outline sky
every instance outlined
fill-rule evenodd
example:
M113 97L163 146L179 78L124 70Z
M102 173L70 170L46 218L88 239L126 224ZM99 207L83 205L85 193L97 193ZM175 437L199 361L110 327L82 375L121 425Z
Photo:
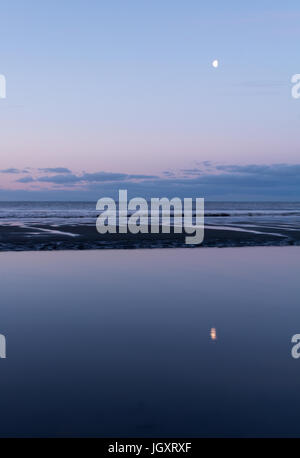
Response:
M291 76L300 73L299 43L300 39L300 5L298 0L225 1L175 0L59 0L2 0L1 5L0 52L0 73L6 77L7 97L0 100L0 200L68 199L83 200L96 199L125 185L138 195L199 195L214 199L253 200L300 200L300 157L299 152L300 100L291 97ZM218 69L211 66L214 59L219 59Z

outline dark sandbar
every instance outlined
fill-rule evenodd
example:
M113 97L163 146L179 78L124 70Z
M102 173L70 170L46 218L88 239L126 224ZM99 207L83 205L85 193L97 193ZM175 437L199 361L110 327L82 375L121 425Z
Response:
M185 234L140 234L136 235L130 234L112 234L100 235L97 231L95 225L63 225L57 226L44 224L30 224L30 226L6 225L0 226L0 251L78 250L95 249L121 249L177 247L194 247L185 243ZM300 229L290 230L283 228L273 228L260 226L248 228L241 223L233 228L229 226L225 227L211 226L205 229L204 241L201 246L208 247L267 246L275 246L300 245Z

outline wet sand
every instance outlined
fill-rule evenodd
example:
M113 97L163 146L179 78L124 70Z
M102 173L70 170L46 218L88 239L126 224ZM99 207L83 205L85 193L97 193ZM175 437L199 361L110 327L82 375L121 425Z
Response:
M44 224L16 225L4 224L0 226L0 251L78 250L93 249L116 249L155 248L188 247L185 243L185 234L130 234L112 234L100 235L97 231L95 225L58 225ZM200 246L211 247L267 246L300 245L300 228L281 225L272 227L268 225L253 225L249 226L241 221L239 224L225 226L211 225L205 227L204 243Z

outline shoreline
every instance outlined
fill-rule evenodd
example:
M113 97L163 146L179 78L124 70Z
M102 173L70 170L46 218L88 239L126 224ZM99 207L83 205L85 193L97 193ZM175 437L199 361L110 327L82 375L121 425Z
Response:
M94 225L82 225L78 224L68 225L40 224L34 223L29 225L25 224L4 224L0 226L0 252L21 251L90 250L120 249L189 248L214 247L224 248L229 247L279 246L287 246L300 245L300 228L281 227L260 224L248 226L244 221L233 225L206 225L204 233L204 242L200 245L185 245L185 233L179 234L172 233L168 234L130 234L99 234Z

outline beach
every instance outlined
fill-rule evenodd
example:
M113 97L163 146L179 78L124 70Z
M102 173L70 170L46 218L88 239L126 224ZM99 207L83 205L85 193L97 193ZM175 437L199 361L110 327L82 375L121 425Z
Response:
M148 234L99 234L94 225L61 225L33 224L29 226L16 226L4 225L0 226L0 251L22 251L67 250L114 249L159 248L186 247L185 234L174 234L172 230L170 234L165 234L160 230L160 234L151 234L150 229ZM292 229L283 227L272 227L270 233L270 227L254 225L250 229L242 223L238 225L230 226L206 225L204 229L204 242L198 246L211 247L274 246L300 245L300 227ZM191 245L192 248L198 245Z
M299 27L300 1L215 2L160 0L134 1L7 1L1 2L0 126L0 438L98 438L99 455L203 454L202 438L299 438L300 390L300 174L299 141L300 101Z
M125 234L119 232L118 223L115 234L99 234L96 228L97 217L99 213L95 208L95 203L91 202L0 202L0 251L21 251L115 249L157 248L172 248L185 247L185 233L174 233L174 214L170 211L170 233L162 233L162 219L158 234L151 233L151 226L146 233L131 234L128 230ZM204 240L201 246L208 247L276 246L300 245L300 202L207 202L205 206L204 225ZM195 213L192 220L195 225Z
M300 247L274 247L179 249L132 250L100 250L80 251L0 253L1 300L0 319L0 333L6 336L8 358L0 360L0 437L250 437L297 436L299 431L297 419L300 406L299 390L300 362L291 356L291 337L300 332L299 292Z

